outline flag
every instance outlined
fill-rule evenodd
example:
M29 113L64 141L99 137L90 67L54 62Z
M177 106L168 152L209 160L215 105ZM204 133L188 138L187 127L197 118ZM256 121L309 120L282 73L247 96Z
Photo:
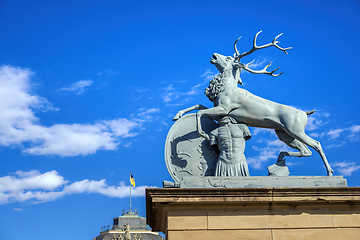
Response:
M132 175L131 173L130 175L130 183L134 188L135 186L135 181L133 176Z

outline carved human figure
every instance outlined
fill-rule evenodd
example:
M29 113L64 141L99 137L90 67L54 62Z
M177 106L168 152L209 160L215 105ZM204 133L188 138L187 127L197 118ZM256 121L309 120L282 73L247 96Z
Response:
M124 240L131 240L130 230L130 226L131 225L128 224L124 225L124 227L125 235Z
M250 139L251 135L247 125L238 122L233 118L229 116L225 116L218 121L219 127L213 130L210 134L210 145L216 145L220 152L215 172L215 176L229 176L233 177L238 176L249 176L248 163L247 165L245 154L244 156L245 146L245 141Z
M111 240L123 240L122 236L120 234L118 235L113 235L113 239Z

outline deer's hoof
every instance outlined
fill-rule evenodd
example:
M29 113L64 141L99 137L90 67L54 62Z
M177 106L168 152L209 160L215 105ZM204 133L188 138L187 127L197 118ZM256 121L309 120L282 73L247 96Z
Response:
M181 113L177 113L173 119L173 121L176 121L182 117L182 114Z

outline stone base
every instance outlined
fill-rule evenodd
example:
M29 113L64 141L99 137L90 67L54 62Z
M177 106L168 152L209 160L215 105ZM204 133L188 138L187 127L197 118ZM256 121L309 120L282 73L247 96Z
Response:
M164 187L196 188L253 188L286 187L347 187L347 181L341 176L289 176L285 177L271 176L254 176L250 177L183 177L182 181L176 184L174 183L164 181Z
M346 187L343 188L222 188L199 189L195 188L184 189L180 188L158 189L146 189L147 224L151 226L153 230L165 232L167 240L177 240L192 239L201 240L238 239L247 240L259 239L264 240L315 239L319 240L342 239L352 240L359 239L360 233L360 187Z

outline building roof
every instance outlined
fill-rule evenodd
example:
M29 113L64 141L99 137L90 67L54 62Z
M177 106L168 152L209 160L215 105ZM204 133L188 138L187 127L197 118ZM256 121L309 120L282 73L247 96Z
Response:
M158 232L152 232L146 224L146 219L137 215L137 211L131 212L132 211L125 213L121 216L113 218L113 224L112 228L108 227L103 227L101 232L99 236L95 237L94 240L118 240L120 235L124 239L126 231L125 228L126 225L129 224L129 231L133 240L134 236L141 237L142 240L163 240L163 239Z

